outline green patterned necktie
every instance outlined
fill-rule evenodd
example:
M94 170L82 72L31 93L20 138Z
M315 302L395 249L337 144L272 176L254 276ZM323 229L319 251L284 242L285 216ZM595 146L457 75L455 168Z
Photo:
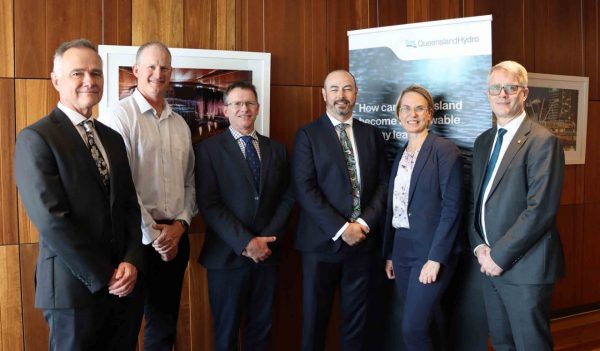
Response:
M350 125L345 123L341 123L336 126L337 131L339 132L341 143L352 188L352 210L351 219L354 220L358 218L361 212L360 203L360 186L358 181L358 177L356 165L356 158L355 158L351 142L347 134L346 129Z

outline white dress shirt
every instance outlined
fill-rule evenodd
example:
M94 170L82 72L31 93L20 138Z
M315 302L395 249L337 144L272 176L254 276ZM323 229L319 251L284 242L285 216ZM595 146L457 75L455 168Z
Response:
M349 118L346 122L341 122L331 116L327 113L328 117L332 123L338 135L338 141L340 137L340 134L336 128L335 128L338 124L345 123L349 125L346 129L346 133L351 142L352 148L356 163L356 169L359 188L361 184L360 165L357 148L353 134L352 125L353 127L353 118ZM346 222L331 239L335 241L339 239L350 223ZM368 224L360 217L355 221L369 228Z
M521 124L525 118L526 114L524 111L520 116L515 118L507 124L503 126L498 126L498 129L502 128L506 130L499 153L493 172L485 190L483 196L481 203L480 214L481 225L485 241L488 246L490 245L485 228L485 203L487 199L496 175L498 169L505 153L512 140ZM498 132L496 132L494 143L491 149L492 151L497 141Z
M183 118L172 110L169 104L165 101L165 106L160 116L137 89L132 95L122 100L110 110L109 114L102 116L99 120L119 132L124 139L141 210L143 243L148 245L160 235L160 231L151 227L158 220L183 219L189 224L192 218L197 212L195 193L194 158L189 127Z

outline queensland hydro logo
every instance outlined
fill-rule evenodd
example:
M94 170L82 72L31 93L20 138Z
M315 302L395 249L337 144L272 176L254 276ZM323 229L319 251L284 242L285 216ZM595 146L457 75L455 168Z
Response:
M445 38L430 40L405 40L405 47L409 48L430 47L435 46L458 45L468 45L478 43L480 42L480 36L457 36L455 37Z

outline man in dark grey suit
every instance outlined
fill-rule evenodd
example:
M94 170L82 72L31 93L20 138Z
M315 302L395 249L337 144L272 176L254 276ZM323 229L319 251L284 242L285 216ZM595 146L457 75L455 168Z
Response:
M277 267L280 257L279 241L285 230L285 225L293 204L290 186L288 163L285 146L256 132L255 122L259 109L255 87L247 82L237 82L229 86L224 93L224 113L230 121L229 129L200 143L196 148L196 185L197 203L207 225L207 233L199 260L208 270L208 282L209 298L215 326L215 350L224 351L238 349L238 339L241 317L245 315L245 325L243 338L244 350L267 350L272 321L272 307L277 277Z
M482 272L487 276L483 290L488 322L494 348L499 351L512 350L552 350L552 339L549 327L549 314L555 281L564 274L564 259L559 236L556 226L556 214L559 208L563 177L564 153L558 138L545 128L528 118L524 109L528 91L527 72L524 67L514 61L504 61L493 67L488 77L488 99L497 121L497 127L490 129L479 136L475 142L473 154L473 184L470 231L470 240Z
M22 130L16 141L14 170L20 195L30 218L40 233L39 252L36 273L36 307L43 309L50 331L50 350L132 350L135 346L137 332L128 321L129 294L135 289L138 270L142 265L142 247L140 241L140 212L123 141L120 135L91 118L92 108L101 100L103 89L102 64L94 45L86 40L81 39L63 43L56 51L51 79L61 98L59 104L48 116Z

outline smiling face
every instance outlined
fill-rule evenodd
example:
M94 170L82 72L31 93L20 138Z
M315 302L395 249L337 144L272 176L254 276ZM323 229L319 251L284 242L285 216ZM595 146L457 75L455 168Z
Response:
M413 91L409 91L403 95L399 105L398 117L406 132L410 134L420 134L426 132L432 120L432 112L428 105L427 101L423 95Z
M234 88L236 89L231 90L227 96L223 110L224 114L228 119L232 128L244 135L250 134L255 129L254 124L259 112L259 105L253 91L249 89Z
M332 71L327 77L322 92L323 98L326 104L326 110L331 116L342 122L346 121L352 117L352 110L356 102L357 90L353 77L347 71Z
M92 113L92 108L101 100L103 92L103 76L101 59L95 51L88 48L73 47L63 53L62 58L58 60L51 75L52 84L58 92L60 97L60 102L67 107L78 112L85 117L90 117Z
M133 72L137 80L137 88L144 97L151 103L162 103L165 93L168 88L170 81L172 68L171 65L171 59L168 52L158 45L150 45L142 51L137 62L133 67Z
M497 119L499 125L502 126L521 114L524 110L525 103L528 93L528 88L519 87L518 91L514 94L510 95L506 93L505 89L500 89L500 94L495 96L488 94L488 100L492 110ZM492 71L488 78L488 86L498 85L503 86L510 84L517 85L522 85L514 75L503 69L497 69Z

